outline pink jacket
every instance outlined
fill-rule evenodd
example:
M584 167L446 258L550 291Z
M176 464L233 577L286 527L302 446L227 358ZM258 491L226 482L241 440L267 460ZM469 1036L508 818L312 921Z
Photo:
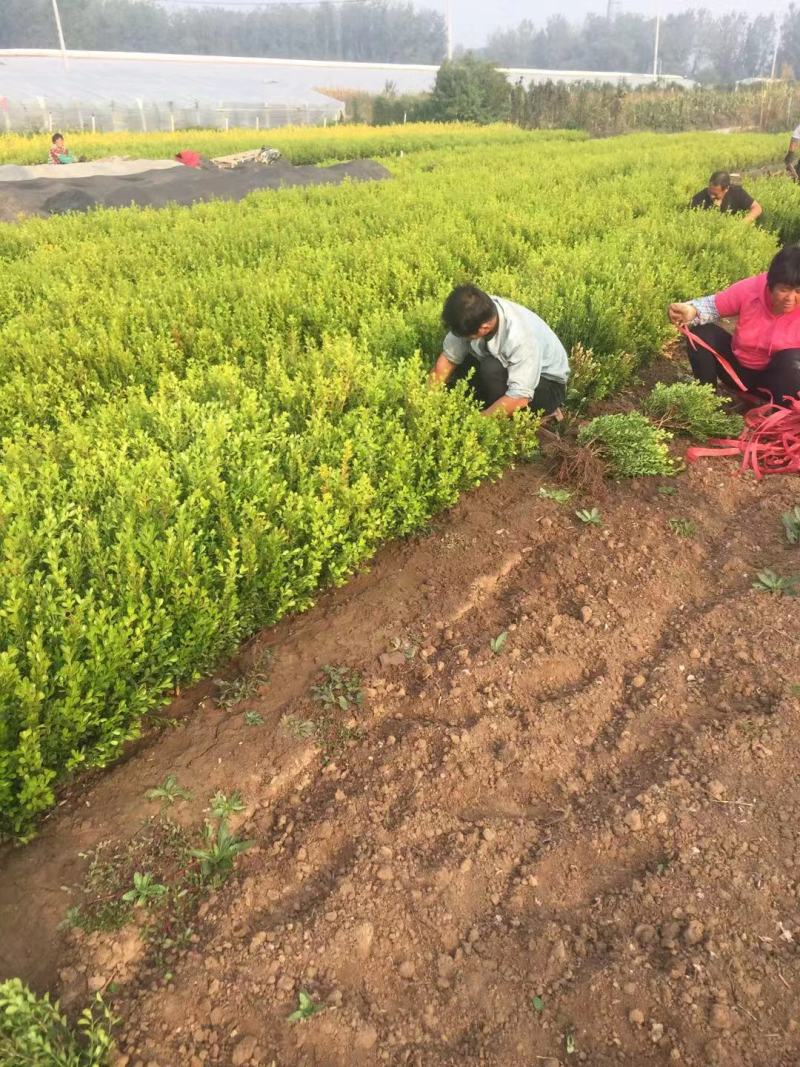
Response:
M721 317L738 316L732 342L732 349L742 366L755 370L762 369L769 364L774 353L785 349L800 348L800 308L788 314L776 315L772 313L765 272L736 283L714 296L717 309Z

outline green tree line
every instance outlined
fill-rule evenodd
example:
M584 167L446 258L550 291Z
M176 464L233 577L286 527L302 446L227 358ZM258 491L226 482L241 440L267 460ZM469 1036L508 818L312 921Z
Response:
M171 9L143 0L60 0L61 19L68 47L76 49L370 61L439 63L445 52L444 18L434 10L415 9L411 3L389 3L379 0L344 5L325 2L312 6L280 4L242 11L214 7ZM27 48L58 47L51 0L0 0L0 48Z
M417 8L409 1L367 0L363 3L273 4L267 7L239 10L211 5L175 9L146 0L61 0L61 14L68 46L81 49L398 62L439 63L445 56L445 27L442 15L434 9ZM791 3L782 17L731 12L717 15L700 8L666 16L660 24L660 72L684 75L704 84L722 84L770 74L779 33L778 70L800 71L800 8ZM609 18L594 14L574 23L559 14L541 26L527 19L514 28L495 31L476 55L497 65L576 70L650 72L653 66L654 18L628 11ZM58 46L50 0L0 0L0 48Z

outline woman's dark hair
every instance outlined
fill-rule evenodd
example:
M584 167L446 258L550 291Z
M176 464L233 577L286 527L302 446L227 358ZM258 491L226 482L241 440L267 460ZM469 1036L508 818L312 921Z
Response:
M460 337L468 337L477 333L481 326L495 318L498 310L490 297L474 285L469 284L456 287L449 295L445 301L442 313L442 321L453 334Z
M710 176L708 184L726 189L730 187L731 183L731 178L729 172L717 171Z
M57 132L52 135L51 143L55 144L59 140L63 140L63 136L61 133Z
M768 269L767 276L767 285L771 290L777 285L785 285L793 288L800 289L800 245L793 244L784 247L773 259Z

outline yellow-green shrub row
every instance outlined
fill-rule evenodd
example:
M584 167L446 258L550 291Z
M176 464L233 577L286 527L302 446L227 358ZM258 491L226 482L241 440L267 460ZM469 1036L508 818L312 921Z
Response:
M567 344L593 349L579 361L572 392L599 395L613 389L669 336L663 310L670 299L703 293L765 266L775 248L774 236L714 214L689 214L682 207L714 167L754 164L774 153L774 137L637 137L585 143L536 138L509 145L500 129L494 143L425 150L394 161L392 182L259 193L241 204L219 203L184 210L101 212L0 228L0 433L3 438L0 490L0 805L3 831L21 834L52 801L54 785L67 771L109 761L171 687L202 672L246 634L312 602L316 589L345 579L385 538L413 530L467 487L501 470L527 440L526 428L480 419L461 394L428 393L416 349L429 358L438 349L440 303L453 283L467 279L530 305L552 323Z
M440 148L510 144L528 145L537 140L583 140L586 135L579 131L526 131L512 125L476 126L464 124L409 123L405 125L381 128L353 125L318 127L282 127L257 131L252 129L212 130L187 130L170 133L139 134L124 132L94 134L75 132L68 135L69 146L78 154L94 159L115 155L143 158L171 158L178 152L188 148L210 158L269 145L280 150L295 165ZM51 138L46 134L0 134L0 163L30 164L47 162Z

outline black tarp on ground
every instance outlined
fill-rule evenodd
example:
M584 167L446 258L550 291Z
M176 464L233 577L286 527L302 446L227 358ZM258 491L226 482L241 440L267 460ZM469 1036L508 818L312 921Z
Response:
M383 166L372 160L359 160L324 167L296 166L283 162L270 165L251 164L230 170L216 169L196 169L183 166L162 170L152 170L118 177L100 176L53 180L43 177L25 181L0 183L0 221L16 221L20 215L34 215L42 217L74 211L86 211L96 207L126 207L132 205L163 207L169 204L189 205L193 203L218 199L238 201L253 191L299 185L339 184L346 179L357 181L383 180L392 176Z

